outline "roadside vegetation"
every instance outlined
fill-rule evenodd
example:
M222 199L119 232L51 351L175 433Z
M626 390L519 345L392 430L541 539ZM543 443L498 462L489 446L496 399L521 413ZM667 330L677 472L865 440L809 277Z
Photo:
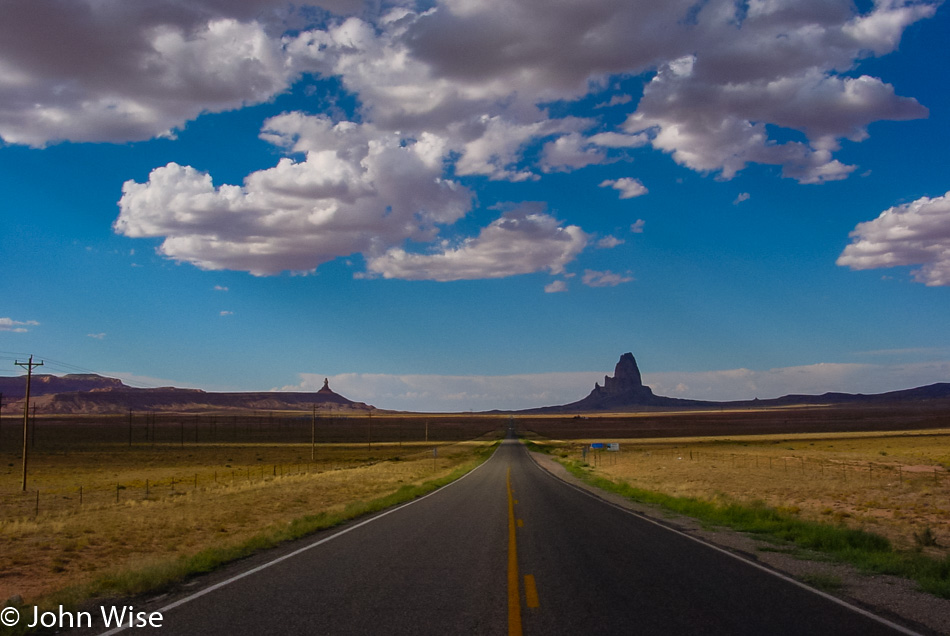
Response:
M483 422L468 429L455 425L451 440L439 439L435 423L430 432L435 440L410 441L406 435L394 442L376 437L370 440L311 444L267 442L126 445L101 442L46 449L32 456L31 486L37 490L19 493L18 464L6 453L0 480L0 604L11 598L40 607L73 606L93 597L120 597L158 591L186 578L271 547L423 495L463 475L489 457L502 433L498 423L489 431ZM358 439L366 434L361 427L351 436ZM415 432L420 422L405 420Z
M928 431L917 434L838 434L642 440L619 440L621 452L584 451L593 440L562 442L539 439L526 442L530 448L554 454L572 474L597 487L637 501L697 519L712 527L728 527L793 547L795 554L817 555L854 565L866 572L898 575L915 580L924 591L950 599L950 478L945 467L950 456L950 431Z

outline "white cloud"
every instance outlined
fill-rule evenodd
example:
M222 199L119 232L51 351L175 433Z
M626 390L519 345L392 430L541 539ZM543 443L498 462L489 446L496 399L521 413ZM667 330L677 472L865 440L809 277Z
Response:
M105 339L105 338L107 334L105 333L91 333L86 336L94 339L101 340Z
M637 219L630 227L630 232L637 234L642 234L644 231L645 221L642 219Z
M117 3L88 0L59 0L37 3L27 0L9 0L0 11L0 136L8 143L42 146L60 140L117 142L167 136L203 112L219 112L267 100L289 87L295 73L279 39L256 16L265 17L264 11L249 10L253 4L264 6L267 2L220 3L200 0L192 3Z
M633 98L629 95L624 94L622 95L616 95L612 96L610 100L604 103L599 104L594 108L607 108L615 106L620 105L626 104L631 102Z
M846 178L857 168L836 159L842 139L862 141L871 122L925 117L927 109L880 79L851 73L860 58L894 52L907 26L934 15L939 2L882 0L861 11L851 0L732 2L590 0L582 6L503 0L438 0L420 7L341 0L317 1L327 12L271 0L122 3L93 0L7 0L0 9L0 138L7 143L40 146L63 140L123 142L171 135L203 113L215 113L269 101L305 77L335 79L359 104L356 124L291 113L268 120L261 136L306 158L285 157L273 168L249 174L241 185L213 185L211 176L175 163L155 168L146 184L126 182L115 229L126 236L162 238L161 254L206 269L233 269L264 275L288 270L310 272L326 261L359 253L374 259L408 240L435 245L444 229L469 212L473 196L457 179L484 177L520 182L631 156L631 149L651 146L691 169L729 179L751 162L780 166L784 176L809 184ZM618 78L652 75L641 98L615 93ZM612 184L627 199L647 192L635 179L618 179ZM560 116L581 99L597 118ZM943 280L935 265L920 274L926 281ZM607 116L627 116L620 128L608 125Z
M736 205L749 199L751 195L746 192L741 192L736 198L733 202L733 205Z
M332 123L328 118L289 113L266 121L263 138L306 156L302 162L283 157L275 167L250 174L241 186L228 185L214 186L210 175L173 163L153 170L147 183L125 182L120 203L121 214L114 224L116 232L132 237L166 237L158 250L168 257L211 270L228 269L248 271L259 276L286 271L312 271L321 263L358 252L369 252L401 243L405 239L427 241L435 238L438 225L452 223L469 211L472 194L454 181L443 179L438 139L431 136L410 140L377 131L372 125L349 122Z
M580 133L572 133L560 137L553 141L545 144L542 155L542 169L547 172L575 170L590 165L603 163L606 159L606 154L584 139Z
M221 316L229 316L234 315L234 311L224 310L223 310L219 312L220 317Z
M605 132L592 135L588 140L592 144L607 148L634 148L646 145L651 141L647 134L643 133L632 135L614 132Z
M30 330L27 328L33 326L37 326L41 323L32 320L28 321L16 321L6 317L0 317L0 331L8 331L18 333L24 333Z
M876 219L858 224L850 234L852 241L844 250L837 260L837 264L856 270L861 270L910 265L921 265L920 269L912 271L915 280L930 286L950 286L950 191L942 196L934 198L923 197L910 203L889 208Z
M582 283L590 287L612 287L635 280L632 276L618 274L611 271L597 271L587 269L582 276Z
M229 288L225 286L215 285L213 289L216 291L221 291L225 292L229 291Z
M616 180L606 180L599 184L602 187L611 187L620 192L619 199L628 199L638 197L648 193L648 189L637 179L624 177Z
M543 288L546 293L557 293L564 292L568 291L568 286L565 280L555 280L550 283Z
M481 231L478 237L466 239L459 245L454 247L444 242L437 253L410 253L400 248L393 248L381 255L368 259L367 270L387 278L445 281L488 278L498 278L547 270L553 274L559 274L586 246L590 237L576 225L564 226L555 218L541 211L543 206L526 204L503 215Z
M625 241L616 237L612 236L607 236L597 241L597 247L603 249L610 249L618 246L624 243Z

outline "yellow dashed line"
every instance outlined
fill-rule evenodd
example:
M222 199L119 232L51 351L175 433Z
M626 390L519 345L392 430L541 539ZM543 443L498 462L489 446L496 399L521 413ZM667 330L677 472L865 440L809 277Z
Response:
M539 600L534 575L525 575L524 578L526 603L527 607L533 609L539 607Z
M522 628L516 541L516 526L514 512L514 500L512 494L509 468L506 476L507 488L509 537L508 546L508 632L509 636L522 636Z

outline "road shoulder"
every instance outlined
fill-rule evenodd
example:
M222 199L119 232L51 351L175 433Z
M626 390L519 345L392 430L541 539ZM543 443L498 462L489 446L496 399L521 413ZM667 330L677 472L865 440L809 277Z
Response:
M814 560L803 559L778 551L780 547L747 534L725 528L704 528L697 520L648 505L634 502L620 495L601 490L570 474L564 466L546 453L528 452L530 456L539 467L568 484L585 491L613 505L627 509L660 524L739 555L748 560L800 581L833 580L836 588L822 591L898 623L908 623L936 634L950 634L950 600L941 599L917 590L916 583L900 577L862 574L853 566L823 561L821 556L816 554Z

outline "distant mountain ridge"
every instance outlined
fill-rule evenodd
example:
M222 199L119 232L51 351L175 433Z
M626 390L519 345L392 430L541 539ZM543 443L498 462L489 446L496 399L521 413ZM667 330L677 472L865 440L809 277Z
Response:
M652 408L702 408L809 405L900 402L922 400L950 400L950 383L939 383L915 388L868 395L831 392L820 395L788 395L773 399L733 401L706 401L656 396L650 387L643 385L640 372L633 354L628 352L622 355L615 368L613 377L605 376L603 387L598 382L587 397L569 404L529 409L520 412L529 413L616 412L646 410Z
M93 391L117 389L131 389L120 380L93 374L69 374L61 376L33 373L31 384L31 398L51 394L79 391ZM4 403L8 400L22 400L25 394L26 382L26 375L16 377L0 377L0 392L4 397Z
M208 392L198 389L186 389L170 387L154 388L132 388L117 379L91 374L73 374L62 376L37 374L32 376L30 400L40 414L97 414L122 413L131 410L145 411L194 412L217 410L306 410L316 406L319 410L368 411L375 410L373 406L347 399L331 390L327 380L318 392ZM3 395L3 414L9 414L21 410L25 392L26 376L14 377L0 377L0 391Z
M31 402L40 414L104 414L136 411L193 412L229 410L251 410L266 411L319 409L364 412L375 410L373 406L350 400L332 391L327 380L318 392L217 392L169 387L141 389L127 386L121 380L92 374L70 374L62 376L33 374L31 388ZM643 384L641 374L633 353L624 353L615 367L613 376L605 376L603 384L596 383L589 395L573 403L515 411L526 414L543 414L597 412L632 412L656 409L683 408L739 408L775 406L890 403L935 400L950 400L950 382L876 394L855 394L832 392L816 395L793 394L771 399L732 401L706 401L656 396L650 387ZM3 415L21 413L26 377L0 377Z

